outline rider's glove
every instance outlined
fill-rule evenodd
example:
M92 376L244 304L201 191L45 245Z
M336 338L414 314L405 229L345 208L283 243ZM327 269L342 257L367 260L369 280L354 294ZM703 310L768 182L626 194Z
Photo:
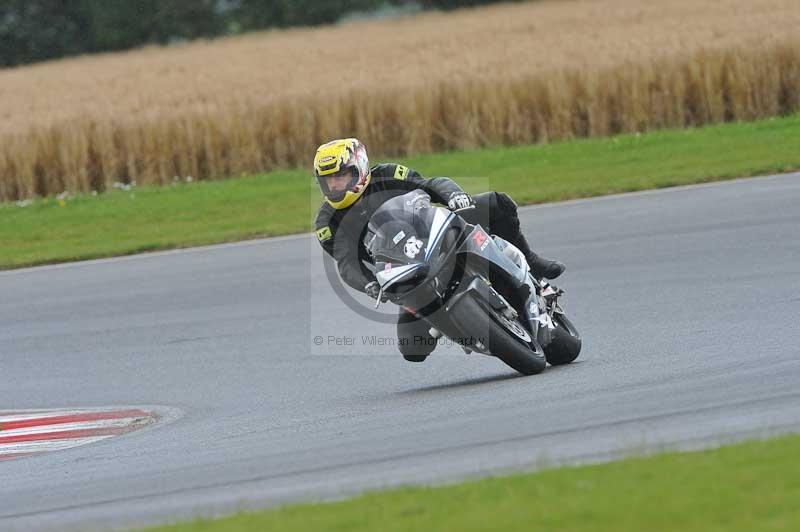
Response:
M365 292L371 299L377 300L380 293L381 287L377 281L372 281L365 286ZM388 301L388 296L384 293L381 297L381 302L385 302Z
M455 192L450 195L448 203L448 208L453 211L470 208L474 207L475 204L473 198L468 194L464 192Z

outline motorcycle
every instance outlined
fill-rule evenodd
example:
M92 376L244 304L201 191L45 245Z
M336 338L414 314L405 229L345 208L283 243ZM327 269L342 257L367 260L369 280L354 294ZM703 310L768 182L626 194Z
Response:
M522 252L509 242L496 235L490 235L479 225L469 224L455 211L431 205L431 197L420 189L387 201L371 216L363 243L374 262L374 272L381 289L375 306L387 299L430 325L429 333L435 341L444 336L461 346L467 354L475 352L496 357L520 373L530 375L541 373L547 364L560 365L574 361L580 353L582 342L578 331L567 317L559 301L564 291L533 276Z

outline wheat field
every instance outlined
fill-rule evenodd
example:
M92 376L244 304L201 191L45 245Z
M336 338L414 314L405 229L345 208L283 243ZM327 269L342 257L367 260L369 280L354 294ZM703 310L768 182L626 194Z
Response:
M774 116L800 110L800 3L795 0L554 0L419 15L400 19L351 23L316 29L281 30L178 46L77 58L0 71L0 202L67 192L103 191L115 183L164 184L176 178L216 179L282 167L309 165L315 147L328 138L355 135L364 141L372 154L397 155L505 144L519 144Z

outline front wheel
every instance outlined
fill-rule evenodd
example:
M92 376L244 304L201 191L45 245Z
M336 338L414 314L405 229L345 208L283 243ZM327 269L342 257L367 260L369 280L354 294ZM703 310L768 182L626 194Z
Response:
M551 331L551 342L544 347L547 362L554 366L568 364L574 361L578 356L581 350L582 342L579 334L576 328L565 315L556 313L553 317L553 322L556 328Z
M530 336L525 328L519 322L510 320L488 306L484 307L472 295L465 295L449 312L449 316L453 323L462 331L468 332L472 341L481 342L488 350L492 354L517 371L525 375L533 375L542 372L546 366L546 358L539 355L529 347Z

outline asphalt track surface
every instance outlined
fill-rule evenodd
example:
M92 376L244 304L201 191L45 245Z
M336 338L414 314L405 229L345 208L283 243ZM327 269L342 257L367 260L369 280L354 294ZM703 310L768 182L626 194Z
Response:
M296 501L342 497L367 489L410 483L446 482L478 475L559 463L604 460L628 453L665 448L696 448L747 437L797 431L800 425L800 176L796 174L563 203L522 209L524 228L541 252L564 260L570 267L559 283L567 292L566 308L584 336L584 351L576 364L521 378L497 360L443 346L423 364L406 364L391 345L363 345L394 338L393 325L367 323L335 298L321 270L319 249L312 236L300 236L78 264L0 273L0 409L127 406L154 408L163 418L154 426L98 444L0 463L0 530L83 529L134 526ZM351 346L330 346L327 337L353 338ZM324 336L323 346L314 346L313 337Z

